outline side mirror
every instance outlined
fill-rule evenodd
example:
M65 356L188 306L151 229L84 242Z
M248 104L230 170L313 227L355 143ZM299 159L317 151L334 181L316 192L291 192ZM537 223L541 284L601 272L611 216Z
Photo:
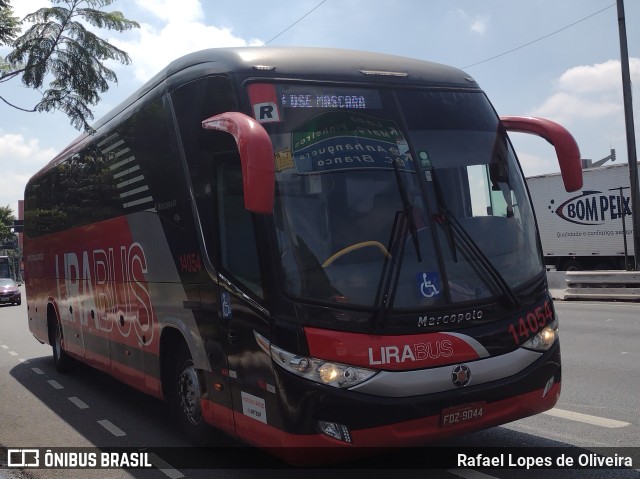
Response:
M506 116L499 118L507 131L510 131L533 134L542 137L555 147L556 152L565 188L567 192L572 192L581 189L583 185L581 160L579 148L571 133L562 126L552 121L546 119L531 117Z
M231 134L235 139L239 152L242 170L245 209L252 212L262 214L271 214L274 206L275 174L274 154L271 140L265 129L254 119L240 112L226 112L206 119L201 123L204 129L221 131Z

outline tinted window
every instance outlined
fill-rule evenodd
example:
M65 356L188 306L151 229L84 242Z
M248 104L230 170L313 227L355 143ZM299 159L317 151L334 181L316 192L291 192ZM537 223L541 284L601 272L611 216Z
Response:
M155 208L155 201L152 193L154 184L159 185L166 184L165 177L174 177L182 171L172 148L173 134L169 127L167 114L161 98L127 120L119 127L97 137L94 142L48 171L28 185L25 195L25 234L34 237L106 220L122 215ZM173 187L181 184L173 181ZM172 189L173 199L177 193Z
M253 216L244 207L241 165L235 141L229 134L202 129L201 124L203 120L220 113L237 110L236 98L230 82L226 77L215 76L194 81L179 88L172 93L172 100L196 202L200 223L209 257L213 264L235 279L237 284L261 298L263 293L253 220Z

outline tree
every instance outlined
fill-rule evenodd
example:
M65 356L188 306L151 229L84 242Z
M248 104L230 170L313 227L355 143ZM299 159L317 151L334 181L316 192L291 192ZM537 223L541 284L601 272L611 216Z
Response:
M11 231L11 227L15 218L13 215L13 211L8 204L5 208L0 206L0 244L4 244L14 237L14 235Z
M18 18L13 16L8 0L0 0L0 44L7 44L14 40L20 30Z
M22 255L22 251L18 243L17 236L10 231L14 223L15 217L11 208L9 205L0 208L0 255L5 255L9 257L10 269L13 272L11 277L20 279L21 275L19 271L19 266Z
M118 82L114 71L104 66L107 60L116 60L122 64L130 64L131 60L127 53L117 48L87 29L88 26L120 32L140 27L138 23L128 19L119 11L101 11L115 0L52 0L53 7L40 9L26 16L23 22L34 23L19 36L21 23L13 16L9 0L0 0L0 45L4 44L14 48L0 64L0 84L19 77L25 86L39 91L48 80L47 88L42 92L42 97L33 108L21 108L0 95L0 99L11 107L30 112L47 112L58 110L66 114L75 128L91 131L89 123L93 116L90 106L96 105L100 99L100 94L108 90L110 82Z

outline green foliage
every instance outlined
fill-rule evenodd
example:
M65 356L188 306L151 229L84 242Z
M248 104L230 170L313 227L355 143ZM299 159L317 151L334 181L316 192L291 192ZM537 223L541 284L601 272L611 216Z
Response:
M13 224L14 219L13 212L9 205L3 207L0 206L0 244L3 244L8 238L13 238L13 234L10 229Z
M20 33L20 23L18 18L13 16L13 12L11 8L8 0L0 0L0 44L5 44L10 42Z
M30 88L39 90L48 82L41 99L30 111L46 112L57 110L65 112L74 127L91 132L89 122L93 117L90 107L99 103L101 93L108 91L109 82L118 82L115 72L104 65L107 60L114 60L128 65L131 61L127 53L117 48L86 28L88 26L120 32L140 27L137 22L127 19L118 11L107 12L100 10L112 4L114 0L52 0L53 6L49 8L42 8L28 15L25 20L34 24L10 43L13 49L6 57L4 67L0 61L0 83L21 75L22 84ZM18 108L0 96L5 103ZM3 2L8 4L7 0L0 0L0 10ZM0 19L0 29L4 23Z
M7 255L10 259L11 268L13 271L14 265L19 265L19 261L22 256L22 251L18 244L17 237L10 229L15 218L12 210L9 205L0 208L0 254ZM15 278L15 274L11 277Z

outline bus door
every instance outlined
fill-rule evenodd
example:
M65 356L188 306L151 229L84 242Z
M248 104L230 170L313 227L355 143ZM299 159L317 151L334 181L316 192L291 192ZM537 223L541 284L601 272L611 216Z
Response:
M276 397L270 359L257 344L254 330L267 337L268 333L268 315L263 305L265 300L258 258L254 215L245 208L241 158L237 143L230 132L216 128L203 128L203 120L227 112L236 113L238 109L236 93L228 77L212 76L187 83L170 94L178 124L186 161L190 175L207 257L216 271L218 289L200 293L202 303L216 304L217 319L212 327L215 339L207 338L210 343L207 348L213 374L214 387L225 387L230 398L223 397L224 392L219 391L219 401L211 407L217 408L223 404L233 411L236 429L239 435L251 435L251 428L267 424L275 414L267 414ZM244 134L246 144L255 144L252 131ZM222 368L227 378L215 378ZM223 359L219 357L218 344L222 347ZM220 412L221 423L228 419ZM217 297L205 299L206 294ZM269 161L273 159L270 152Z
M211 370L210 377L207 382L208 397L206 401L202 402L203 414L207 420L218 428L232 435L235 434L235 429L233 415L231 407L230 369L227 362L227 346L228 326L227 321L222 319L218 287L213 285L199 286L197 296L199 300L192 309L197 322L203 325L200 329L204 343L207 357Z
M237 152L226 157L218 156L215 160L216 207L217 211L219 252L217 268L219 272L220 316L221 326L224 331L224 349L227 359L230 391L236 431L239 437L258 437L266 431L264 427L277 418L277 400L274 377L270 359L259 346L257 337L268 337L268 313L262 305L264 295L263 284L259 262L254 215L245 209L243 193L241 166Z

